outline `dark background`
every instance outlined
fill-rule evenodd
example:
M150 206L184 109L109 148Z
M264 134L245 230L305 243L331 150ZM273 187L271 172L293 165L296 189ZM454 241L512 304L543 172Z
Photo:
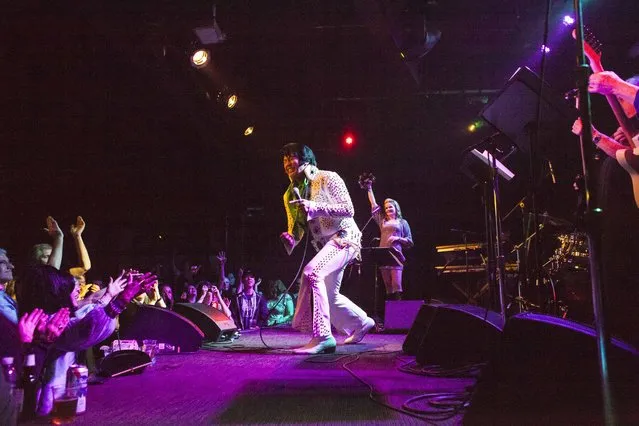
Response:
M405 283L410 294L416 297L435 290L434 265L443 262L435 253L435 245L462 242L454 228L483 233L483 211L480 194L473 181L459 171L464 150L495 131L487 126L469 133L468 126L519 66L526 65L539 73L546 2L537 0L321 1L218 1L217 20L228 39L211 47L213 63L205 72L189 66L188 53L195 40L192 28L212 23L212 3L203 1L93 1L25 2L3 12L2 33L0 195L3 199L0 243L20 265L32 244L49 239L42 230L47 214L56 217L65 232L78 213L88 222L84 236L94 264L93 278L114 273L119 267L165 265L173 252L208 265L212 254L226 248L231 269L249 264L266 278L293 279L303 250L288 259L277 237L286 225L280 198L287 184L278 150L285 142L298 141L313 147L321 168L337 171L344 178L356 206L356 220L362 227L369 217L366 195L357 185L358 175L366 170L375 173L377 199L397 198L412 229L416 247L409 252ZM637 9L635 2L615 0L585 3L586 22L604 43L604 66L626 78L639 71ZM553 184L541 168L539 210L572 221L577 199L571 184L580 167L577 140L566 130L544 136L538 148L541 157L552 160L558 183ZM572 1L551 1L546 79L559 95L574 87L575 46L560 18L571 10ZM518 152L507 163L518 176L502 187L503 211L508 211L528 190L528 157ZM399 55L423 36L424 28L441 30L441 40L423 58L406 62ZM611 133L616 128L603 98L593 97L595 121L600 129ZM225 85L237 91L241 100L236 109L228 111L215 102L216 92ZM522 224L516 213L503 224L515 237ZM71 238L66 238L65 265L71 266L75 258ZM355 145L346 149L341 139L348 130L356 136ZM372 224L364 232L364 246L379 233ZM256 133L244 138L243 128L254 124Z

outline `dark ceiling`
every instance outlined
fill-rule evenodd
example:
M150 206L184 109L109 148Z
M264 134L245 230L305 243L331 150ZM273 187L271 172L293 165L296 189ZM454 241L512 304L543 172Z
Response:
M377 193L398 199L417 236L416 256L428 260L434 244L454 240L448 229L465 227L481 232L483 210L472 181L458 171L463 150L493 131L485 128L471 135L466 128L519 65L527 65L538 72L544 29L545 2L540 0L454 0L392 1L341 0L218 1L217 20L228 40L212 47L213 65L205 72L190 67L186 53L193 45L193 27L212 24L212 3L208 1L93 1L24 2L2 17L3 111L1 171L5 218L0 229L0 244L22 253L41 237L40 225L50 213L66 225L78 213L88 220L87 238L104 257L169 249L156 241L161 234L181 251L214 251L224 247L256 263L268 256L279 256L276 235L283 229L285 220L280 202L286 183L277 149L290 140L308 143L316 151L321 167L339 171L349 185L360 225L367 221L367 202L356 183L359 173L370 170L378 177ZM633 2L614 0L606 2L586 2L586 21L605 43L605 65L625 76L639 69L639 60L628 53L639 38L636 18L639 7ZM546 79L560 94L574 86L574 43L558 22L571 9L572 1L552 1ZM541 154L554 161L559 183L547 191L543 208L566 218L574 208L571 180L579 168L575 141L565 134L565 144L547 144ZM425 31L441 31L441 40L422 59L403 61L399 52L415 46ZM502 190L506 210L526 193L526 158L514 159L512 167L523 177ZM236 110L226 111L214 102L216 91L225 85L239 92L240 101ZM595 112L606 131L613 127L604 104L595 99ZM356 134L356 146L345 150L340 141L345 130ZM248 123L255 126L255 133L247 138L240 134Z

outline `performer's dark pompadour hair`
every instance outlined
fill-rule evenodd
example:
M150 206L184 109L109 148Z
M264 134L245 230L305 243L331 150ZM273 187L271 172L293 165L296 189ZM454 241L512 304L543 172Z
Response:
M307 163L314 166L317 166L316 158L312 150L307 146L302 144L296 143L288 143L281 148L280 153L282 157L289 156L296 156L300 161L300 163Z

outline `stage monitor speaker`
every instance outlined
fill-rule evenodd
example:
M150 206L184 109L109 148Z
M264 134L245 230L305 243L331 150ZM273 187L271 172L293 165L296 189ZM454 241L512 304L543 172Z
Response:
M418 364L457 366L488 361L499 339L503 328L503 323L500 314L472 305L434 304L424 304L420 310L403 345L404 352L411 355L415 355Z
M474 392L469 409L464 418L464 423L468 425L500 424L504 425L573 424L604 424L601 384L599 373L596 334L593 328L568 320L541 314L524 313L513 316L507 322L498 352L483 372ZM639 351L620 340L613 339L608 352L608 366L617 424L639 424L639 405L635 402L639 391Z
M147 366L151 365L152 361L149 356L149 355L142 351L136 350L121 350L113 352L101 359L98 368L99 375L103 377L115 377L129 374L142 373Z
M419 311L424 304L423 300L405 300L401 301L385 301L384 328L384 332L391 333L401 333L409 331L416 318Z
M237 328L233 320L225 315L222 311L216 309L199 303L176 303L174 307L175 312L179 313L197 325L204 334L204 340L208 341L217 342L230 340L237 330Z
M120 338L141 341L145 339L152 339L162 343L167 343L180 348L180 352L196 352L201 346L205 334L194 322L175 312L162 308L150 305L140 305L132 304L120 315Z

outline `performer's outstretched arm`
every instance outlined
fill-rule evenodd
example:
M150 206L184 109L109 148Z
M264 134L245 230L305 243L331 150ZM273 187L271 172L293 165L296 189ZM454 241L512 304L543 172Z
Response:
M371 206L371 210L373 213L377 212L380 208L380 207L377 203L375 197L372 187L372 182L369 187L368 185L367 191L367 195Z

